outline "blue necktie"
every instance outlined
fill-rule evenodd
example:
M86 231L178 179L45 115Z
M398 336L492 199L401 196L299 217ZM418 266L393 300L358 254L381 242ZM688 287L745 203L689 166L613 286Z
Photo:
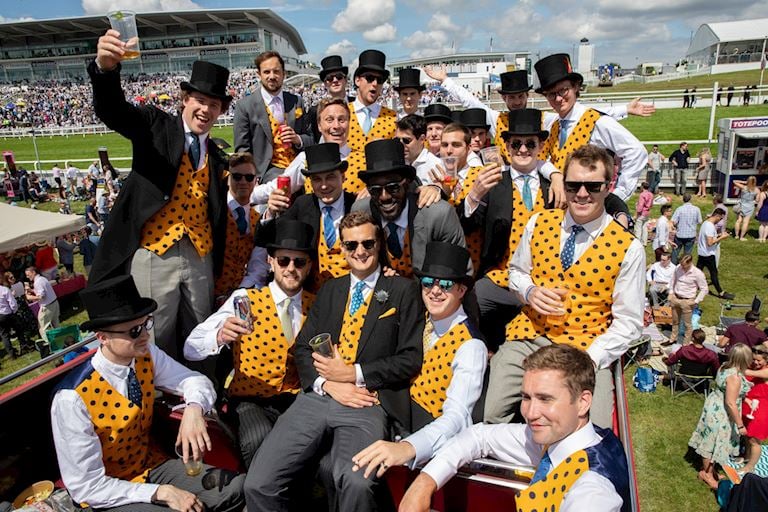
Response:
M523 189L522 193L523 201L527 210L531 211L533 208L533 203L532 194L530 186L530 181L531 177L527 175L523 176L524 182Z
M567 129L571 122L570 120L559 119L559 147L562 148L567 140Z
M131 402L138 407L142 407L142 392L140 384L138 380L134 369L130 367L128 378L128 397Z
M572 226L570 234L564 245L560 259L562 264L563 270L567 270L573 263L574 259L576 237L578 233L584 230L583 226L576 224Z
M192 139L190 144L188 153L192 166L195 170L198 168L200 158L201 150L199 137L195 134L191 134Z
M323 207L324 212L323 217L323 226L325 241L328 248L332 248L334 246L336 239L336 234L333 219L331 215L332 209L331 205Z
M238 206L235 210L236 214L237 214L236 223L238 230L241 235L246 234L248 226L247 222L245 218L245 211L242 206Z
M369 107L364 107L363 111L365 116L363 122L362 128L366 136L372 127L371 111Z
M400 258L402 255L402 249L400 245L398 234L398 227L394 222L390 222L386 225L389 232L387 239L387 246L390 253L396 258Z
M531 481L531 485L532 485L545 478L552 466L552 463L548 451L546 451L539 464L533 477Z
M365 287L365 283L363 281L359 281L355 286L350 302L349 309L350 315L353 316L358 310L362 305L364 301L363 296L363 291Z

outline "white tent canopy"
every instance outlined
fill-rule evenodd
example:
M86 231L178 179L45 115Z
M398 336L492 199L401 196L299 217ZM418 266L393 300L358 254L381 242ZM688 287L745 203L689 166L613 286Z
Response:
M77 215L66 215L5 204L0 203L0 253L7 252L42 241L50 241L54 237L82 229L85 224L85 217Z

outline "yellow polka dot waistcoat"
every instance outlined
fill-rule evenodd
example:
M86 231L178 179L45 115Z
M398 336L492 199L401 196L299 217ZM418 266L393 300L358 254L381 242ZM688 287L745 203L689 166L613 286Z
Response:
M230 211L227 220L226 245L224 255L224 261L222 273L215 281L214 292L216 296L228 295L238 287L243 278L255 243L253 231L258 224L260 216L255 209L246 207L250 213L249 225L250 231L241 235Z
M446 392L452 378L452 362L456 352L463 343L473 337L466 325L466 321L456 325L441 337L437 341L423 356L423 364L419 374L411 385L410 390L411 399L436 418L442 414L443 405L446 399Z
M613 321L611 312L613 288L623 260L632 240L632 235L613 220L569 269L564 272L560 260L560 233L564 212L560 210L546 210L538 215L531 241L532 267L531 277L535 286L553 287L562 282L570 289L570 306L564 321L548 323L547 316L538 313L528 306L523 306L523 312L507 325L506 340L532 339L538 336L545 336L554 343L568 344L584 350L588 349L596 337L604 333Z
M325 239L324 226L321 213L320 228L320 234L318 238L318 267L313 273L313 277L312 290L318 290L327 281L336 277L340 277L349 273L349 267L345 258L341 250L341 242L338 233L333 247L329 249Z
M369 143L376 140L393 138L396 130L397 115L394 110L382 107L378 116L367 136L363 131L358 121L353 102L349 106L350 114L348 144L351 152L347 159L349 167L345 174L344 191L356 193L364 188L364 183L358 178L358 171L366 169L364 146Z
M565 496L576 480L589 470L589 461L586 451L581 450L568 457L544 478L530 486L526 489L518 492L516 496L516 512L530 512L539 511L558 512Z
M343 317L338 348L341 356L346 364L354 364L356 361L357 350L362 329L373 294L371 292L353 316L349 312L349 306L351 298L351 293L348 295Z
M231 396L268 398L283 393L298 393L300 385L294 359L294 342L285 338L272 295L268 286L258 289L247 289L254 321L254 331L233 344L234 377L228 391ZM315 296L303 290L302 295L302 325Z
M410 242L410 233L407 228L403 242L402 253L400 258L395 258L387 249L387 255L389 262L389 267L393 268L400 276L408 278L412 277L413 273Z
M473 265L474 270L479 268L484 237L483 230L477 230L465 235L466 243ZM453 205L461 204L465 199L470 191L478 176L483 167L478 166L469 168L466 176L461 184L461 188L458 194L449 198L449 202Z
M534 201L534 207L533 211L528 211L522 199L522 195L513 184L512 187L513 217L511 220L511 228L508 247L503 258L495 268L487 272L489 279L497 285L504 288L508 288L509 282L509 262L519 243L526 225L534 213L545 210L545 205L540 187Z
M502 137L502 133L509 130L509 112L501 112L498 116L496 126L494 144L499 147L501 155L506 163L510 163L510 156L506 147L506 145Z
M169 248L186 234L201 257L209 253L213 248L212 230L208 216L208 190L210 177L207 156L203 167L195 171L186 152L182 158L170 201L143 224L140 246L145 248L159 255L163 255Z
M565 163L568 155L577 149L589 143L595 125L601 114L597 111L593 109L588 109L580 118L571 132L562 148L559 147L559 135L560 123L557 119L552 126L548 138L544 143L539 158L543 160L550 159L552 164L563 173L565 169Z
M167 459L162 452L150 444L150 430L152 423L155 392L153 376L153 364L150 356L146 356L135 360L135 371L142 389L142 407L138 407L118 392L95 370L75 388L84 403L93 423L94 430L100 441L106 476L141 483L146 482L149 470L157 466Z
M273 137L273 154L271 162L271 165L284 169L288 167L295 157L296 153L292 145L288 146L283 146L280 135L279 124L272 114L268 106L266 108Z

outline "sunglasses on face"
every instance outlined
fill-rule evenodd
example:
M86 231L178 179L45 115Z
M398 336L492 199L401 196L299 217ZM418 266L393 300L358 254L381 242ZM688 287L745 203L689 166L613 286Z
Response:
M244 179L248 182L253 182L255 178L256 180L256 175L254 174L250 174L232 173L231 175L235 182L236 181L240 181Z
M528 139L524 140L520 139L510 140L510 147L516 151L519 151L524 145L528 149L535 149L538 145L538 140L534 139Z
M327 75L324 80L326 82L332 82L335 80L341 81L345 79L346 77L347 76L342 73L338 72L336 73L332 73Z
M394 137L395 140L399 140L403 145L409 145L414 139L410 137Z
M603 186L609 182L603 181L590 182L574 181L569 181L565 180L564 185L565 191L569 193L576 193L580 191L583 186L588 193L592 194L597 193L601 191Z
M368 190L371 196L376 197L380 197L384 190L390 195L394 195L400 192L405 180L398 182L392 182L385 185L372 185L367 187Z
M359 241L351 240L342 242L343 247L349 252L353 252L357 250L358 245L362 245L365 250L370 251L375 247L376 243L376 239L366 239L368 240Z
M144 330L148 332L153 328L154 324L154 319L153 315L149 315L143 323L133 326L129 330L125 331L118 331L101 329L101 331L109 333L120 334L127 334L131 339L135 340L139 338Z
M360 76L367 81L365 82L372 83L375 81L379 84L382 84L384 80L382 76L374 74L367 73Z
M570 91L572 87L564 87L555 91L545 92L544 95L548 100L555 100L558 96L561 98L566 98Z
M438 279L430 277L421 277L421 286L426 289L431 290L436 284L442 291L446 292L450 291L456 283L455 281L444 279Z
M278 265L283 268L288 267L292 261L296 269L301 269L305 267L309 259L302 257L298 257L292 258L285 256L281 256L275 258Z

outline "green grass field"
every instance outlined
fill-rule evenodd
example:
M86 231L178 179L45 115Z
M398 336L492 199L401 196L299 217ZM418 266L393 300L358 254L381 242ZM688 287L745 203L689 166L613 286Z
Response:
M736 89L734 99L741 100L741 89L747 85L758 85L760 80L760 70L750 70L712 75L704 75L643 84L635 83L624 83L605 88L591 87L587 92L594 93L603 91L607 92L652 91L690 88L695 87L700 91L707 88L712 88L716 81L725 93L728 86L732 84Z

